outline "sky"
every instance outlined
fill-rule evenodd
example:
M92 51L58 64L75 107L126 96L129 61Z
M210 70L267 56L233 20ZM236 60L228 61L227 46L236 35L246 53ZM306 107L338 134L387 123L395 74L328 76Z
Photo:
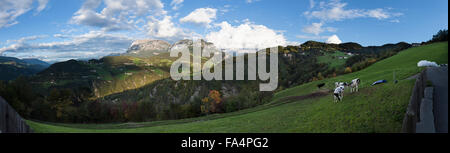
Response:
M63 61L73 59L97 58L116 53L124 53L133 41L141 39L154 39L165 40L172 43L182 39L202 39L214 43L216 47L223 49L254 48L262 48L280 45L298 45L309 40L331 43L357 42L364 46L382 45L388 43L406 42L410 43L427 41L438 31L442 29L448 29L448 0L442 0L294 0L134 0L0 0L0 55L22 58L36 58L49 62Z

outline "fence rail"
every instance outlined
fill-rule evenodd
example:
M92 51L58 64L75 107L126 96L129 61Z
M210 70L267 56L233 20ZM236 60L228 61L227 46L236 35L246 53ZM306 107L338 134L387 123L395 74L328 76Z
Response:
M26 123L18 113L1 97L0 98L0 133L29 133L33 132L32 130Z
M408 104L406 112L403 120L402 131L400 132L407 133L416 133L416 123L420 121L420 104L424 95L424 90L426 87L426 79L427 81L426 73L426 69L424 69L419 75L416 80L415 85L413 89L409 104Z

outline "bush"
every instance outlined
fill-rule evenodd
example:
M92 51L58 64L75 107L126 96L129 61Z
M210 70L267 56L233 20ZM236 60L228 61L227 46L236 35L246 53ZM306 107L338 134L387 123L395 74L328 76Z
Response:
M344 72L347 73L352 73L352 69L350 67L346 67Z
M237 97L230 97L225 100L224 109L225 113L232 112L240 110L240 105L239 98Z

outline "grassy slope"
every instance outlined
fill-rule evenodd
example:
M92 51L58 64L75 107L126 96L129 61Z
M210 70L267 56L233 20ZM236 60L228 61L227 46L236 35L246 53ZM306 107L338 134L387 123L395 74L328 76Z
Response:
M345 63L346 59L339 59L339 57L350 57L350 56L343 52L337 51L333 53L327 52L323 53L326 55L322 56L319 56L317 59L319 63L326 63L330 64L329 66L330 70L332 68L336 68L343 67Z
M339 76L335 78L327 79L319 81L307 83L303 85L284 90L277 93L274 98L277 99L288 96L304 95L313 91L317 89L316 85L320 83L327 83L326 86L329 90L330 89L334 88L334 82L339 81L344 81L349 82L353 79L357 77L361 79L363 88L368 86L375 81L383 79L388 80L390 83L393 79L393 73L395 69L397 80L401 80L419 72L422 69L417 67L417 62L424 60L435 61L440 64L443 63L448 63L448 42L443 43L437 43L425 46L412 48L401 52L394 56L379 62L363 70L345 75Z
M321 82L327 82L327 88L331 89L334 81L349 81L357 76L362 79L362 88L359 93L352 94L346 93L343 102L333 105L331 95L314 99L293 102L277 106L262 106L228 114L220 114L191 119L143 123L109 124L89 124L85 125L75 124L46 124L28 121L31 127L37 132L398 132L401 127L402 118L411 93L414 80L403 80L420 71L415 64L420 60L429 60L441 63L448 63L448 42L407 49L397 55L377 63L361 71L329 79L309 83L278 92L275 96L272 104L279 103L280 98L307 94L317 90L315 85ZM371 83L377 80L385 79L392 83L392 71L396 69L397 79L402 80L396 85L391 83L370 87Z

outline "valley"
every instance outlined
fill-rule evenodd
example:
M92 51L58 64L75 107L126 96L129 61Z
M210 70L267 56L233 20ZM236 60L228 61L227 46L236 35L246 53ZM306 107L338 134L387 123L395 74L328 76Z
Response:
M417 62L424 59L441 63L448 63L448 42L442 42L419 47L415 47L400 52L396 55L386 58L358 71L333 77L284 88L275 92L268 102L260 104L255 107L227 113L213 114L201 117L173 120L136 123L80 124L52 123L29 120L28 123L38 132L164 132L235 132L346 132L399 132L401 124L414 81L405 79L419 72L421 68L415 67ZM331 95L321 96L298 100L290 97L307 95L318 91L316 84L325 83L326 90L333 89L335 81L348 81L357 77L362 80L361 91L347 96L342 103L333 104ZM380 79L386 79L389 83L377 86L370 86L371 83ZM395 69L399 83L393 84L392 75Z

